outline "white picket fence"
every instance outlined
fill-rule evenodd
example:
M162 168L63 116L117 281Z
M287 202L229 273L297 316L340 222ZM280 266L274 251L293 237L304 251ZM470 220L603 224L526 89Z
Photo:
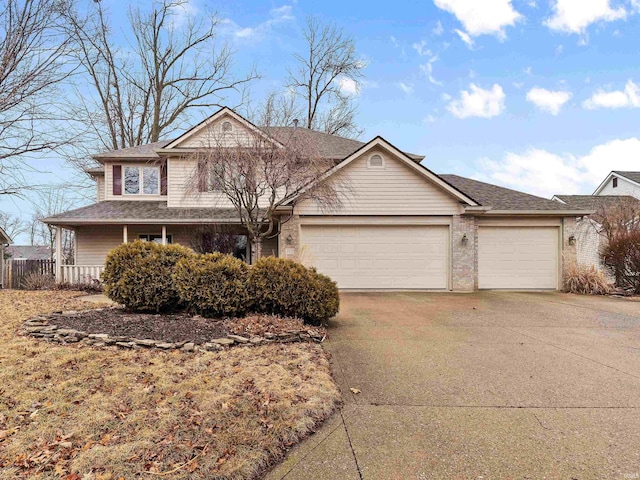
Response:
M96 280L100 280L102 271L104 270L104 265L62 265L62 282L74 284L91 284Z

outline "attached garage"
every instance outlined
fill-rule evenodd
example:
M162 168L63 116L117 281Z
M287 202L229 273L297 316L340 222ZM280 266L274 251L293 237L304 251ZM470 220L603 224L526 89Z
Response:
M370 226L366 225L345 226L313 225L302 225L301 231L304 261L335 280L341 289L447 289L449 284L449 226L445 225Z
M485 226L480 226L478 232L478 288L483 289L558 289L559 261L559 227Z

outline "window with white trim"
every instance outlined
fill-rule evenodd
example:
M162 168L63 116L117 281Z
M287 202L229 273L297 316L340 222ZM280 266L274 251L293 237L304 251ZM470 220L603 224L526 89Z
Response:
M160 195L160 168L157 166L124 166L124 188L123 190L125 195Z
M379 154L374 154L369 157L368 162L368 166L371 168L384 168L384 161L383 157Z
M140 240L153 242L162 244L162 235L154 234L140 234L139 237ZM166 235L166 243L168 244L172 244L172 235Z

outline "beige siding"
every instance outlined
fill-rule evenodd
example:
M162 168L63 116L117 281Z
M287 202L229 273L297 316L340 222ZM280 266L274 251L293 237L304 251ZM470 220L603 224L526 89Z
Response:
M105 200L105 177L101 175L98 175L94 177L96 181L96 186L97 202L100 202Z
M197 162L190 159L168 158L168 195L167 197L168 207L180 207L193 208L198 207L221 208L232 208L233 206L225 195L217 192L198 192L196 187L194 187L194 177L196 174Z
M126 162L119 163L117 162L109 162L105 164L105 200L115 200L138 201L163 201L167 200L167 196L157 195L125 195L113 196L113 165L118 164L123 165L123 177L124 175L124 166L148 166L150 162L138 162L140 163ZM123 193L124 191L124 184L123 186Z
M325 212L312 200L301 201L296 207L296 213L303 215L319 215L323 214L344 215L451 215L461 213L461 208L458 201L425 178L402 163L402 161L381 150L375 150L367 152L337 173L335 177L327 180L335 183L343 205L338 211ZM381 168L368 167L368 159L375 153L383 155L385 165Z
M212 123L202 128L176 146L174 148L192 148L215 147L221 146L224 147L235 147L241 145L246 146L251 144L252 138L245 126L228 115L224 115ZM222 132L222 124L227 121L231 123L233 129L229 132Z

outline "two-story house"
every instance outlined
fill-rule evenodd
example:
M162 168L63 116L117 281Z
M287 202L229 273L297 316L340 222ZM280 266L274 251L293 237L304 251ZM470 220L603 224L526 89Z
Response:
M577 240L577 263L586 266L592 266L598 269L603 269L601 250L606 243L606 238L602 234L602 229L598 220L598 216L627 205L640 211L640 172L620 171L611 171L597 188L592 195L555 195L553 199L571 208L591 210L595 211L596 215L580 217L577 220L576 236Z
M570 237L574 236L575 218L591 212L542 198L455 175L437 175L422 164L423 156L405 153L381 137L364 142L299 128L292 133L306 136L315 143L318 156L332 166L321 180L328 182L347 177L350 185L341 209L327 213L312 198L293 196L278 213L278 227L264 243L262 253L301 260L335 279L341 289L415 289L468 291L478 289L560 289L564 262L576 256ZM214 189L197 195L188 187L198 164L189 155L219 132L233 132L236 138L243 135L260 135L274 143L297 127L258 128L227 107L177 138L143 146L102 153L94 157L102 166L88 171L96 181L97 203L48 218L46 223L76 231L76 266L61 266L57 275L61 281L98 276L108 252L119 244L137 239L189 245L201 225L216 226L241 236L244 232L237 213L228 199Z

